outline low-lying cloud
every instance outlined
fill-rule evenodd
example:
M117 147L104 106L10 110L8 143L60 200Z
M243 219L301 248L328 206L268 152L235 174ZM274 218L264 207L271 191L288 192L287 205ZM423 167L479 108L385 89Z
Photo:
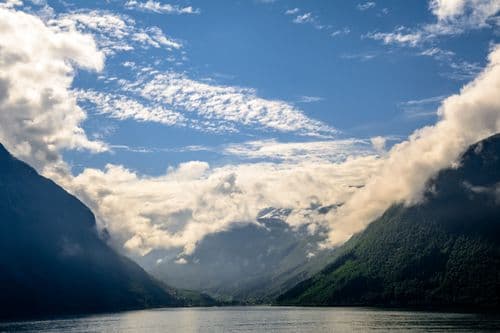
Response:
M427 181L441 169L452 167L464 150L471 144L500 131L500 46L496 45L490 52L488 65L475 80L463 87L459 93L445 99L438 110L439 121L434 125L418 129L405 141L394 146L386 156L379 171L369 179L365 186L354 194L339 210L332 212L330 218L331 224L330 243L334 245L346 241L351 235L364 229L371 221L379 216L394 203L403 202L409 205L419 202Z

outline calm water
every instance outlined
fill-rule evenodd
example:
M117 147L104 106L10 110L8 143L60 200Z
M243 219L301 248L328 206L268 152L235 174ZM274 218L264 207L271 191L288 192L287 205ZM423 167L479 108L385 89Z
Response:
M255 307L193 308L146 310L54 320L39 321L9 322L0 323L0 332L151 332L371 332L375 331L382 332L388 331L397 332L471 332L500 331L500 317L471 314L438 313L403 311L392 311L362 308L292 308L259 306Z

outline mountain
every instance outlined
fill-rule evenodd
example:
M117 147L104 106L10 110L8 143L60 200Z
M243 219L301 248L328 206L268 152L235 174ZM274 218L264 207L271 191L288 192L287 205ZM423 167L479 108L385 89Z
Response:
M174 290L156 281L134 262L114 252L97 234L94 215L87 207L52 181L41 176L31 167L13 157L0 144L0 318L24 316L65 314L110 311L162 306L176 306L185 303L176 296Z
M337 251L330 265L311 278L300 283L277 299L277 304L308 305L366 305L444 307L498 309L500 302L500 135L495 135L472 146L463 154L458 167L441 171L429 184L422 204L410 207L395 205L389 209L363 232L353 237Z
M202 291L220 299L250 303L270 302L277 296L318 271L325 266L332 253L331 251L320 250L316 245L325 238L319 233L309 234L305 227L294 229L283 221L290 212L289 210L269 208L259 213L258 224L243 224L235 226L230 229L207 236L197 246L193 254L182 256L182 260L178 261L179 252L155 251L143 258L137 258L138 262L151 274L175 287ZM325 212L329 208L317 207Z

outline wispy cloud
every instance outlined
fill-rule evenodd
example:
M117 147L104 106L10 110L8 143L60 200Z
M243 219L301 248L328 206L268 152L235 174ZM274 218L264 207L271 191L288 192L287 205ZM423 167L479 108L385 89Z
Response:
M376 3L372 1L366 1L368 2L361 3L356 6L357 9L361 11L365 11L369 9L374 8L376 5Z
M312 136L331 136L336 130L316 120L309 118L299 109L284 101L264 99L258 96L255 90L247 88L209 84L191 79L183 74L170 72L156 75L147 81L143 86L134 88L142 97L159 103L167 108L175 110L183 110L188 114L195 114L208 122L219 121L231 128L236 128L240 126L255 126L261 129L273 130L283 132L294 132L301 135Z
M134 0L130 0L125 3L125 7L128 9L135 9L143 11L164 14L199 14L201 11L190 6L181 7L181 6L164 3L157 1L152 0L148 0L144 2Z
M440 48L436 47L432 47L430 48L424 49L423 51L418 54L421 54L419 55L432 57L441 60L445 60L450 59L456 54L453 52L448 50L444 50Z
M372 32L365 35L366 37L381 41L385 44L391 44L414 47L418 46L427 41L431 41L441 36L454 35L458 35L470 30L485 28L498 25L498 20L494 19L500 10L500 1L496 0L431 0L429 8L436 20L435 22L411 29L406 27L397 27L393 32Z
M421 43L424 37L422 33L418 31L414 32L409 32L407 28L403 27L399 27L393 32L386 33L378 32L373 32L367 33L362 37L382 41L385 45L394 44L415 47Z
M264 160L278 162L292 162L297 163L307 161L321 161L340 162L344 161L350 156L366 156L376 154L370 141L358 139L346 139L344 140L310 141L308 142L279 142L275 140L261 140L253 141L237 144L230 144L223 149L223 153L249 159Z
M459 81L464 81L469 80L477 76L477 75L483 68L479 63L473 63L465 61L453 61L449 63L450 71L443 73L443 76Z
M298 100L299 103L314 103L324 101L324 99L323 97L315 96L300 96Z
M302 10L298 8L292 8L294 9L289 9L285 11L285 15L295 16L292 22L296 24L308 24L312 25L315 29L320 30L322 30L331 27L321 23L318 17L311 12L302 12Z
M165 35L159 27L153 27L141 28L137 26L135 20L125 15L120 15L105 11L81 11L63 14L54 19L49 20L48 24L64 30L78 29L79 31L93 33L99 46L106 54L111 55L120 52L133 50L137 47L146 48L155 48L178 49L182 47L181 43Z
M122 95L106 93L88 90L86 91L81 90L76 92L77 99L81 102L88 102L94 105L97 109L99 113L104 114L112 118L121 120L128 119L134 119L143 122L155 122L170 126L176 125L181 126L185 125L186 119L182 114L167 109L157 105L153 106L147 106L140 103L137 99L133 99Z
M333 37L343 36L347 35L351 32L349 28L348 27L344 27L343 29L336 30L330 33L330 36Z
M341 60L342 59L353 60L367 61L373 59L378 56L380 52L373 51L370 51L366 52L348 54L344 54L340 55Z
M406 117L411 118L418 118L432 116L437 116L437 109L439 104L448 96L442 95L440 96L436 96L415 100L411 100L399 103L398 105L404 112Z
M295 17L293 21L293 22L298 24L311 23L315 22L315 19L312 13L311 12L307 12L307 13L302 14Z
M294 9L289 9L285 11L285 15L294 15L299 13L300 11L300 9L298 8L292 8Z

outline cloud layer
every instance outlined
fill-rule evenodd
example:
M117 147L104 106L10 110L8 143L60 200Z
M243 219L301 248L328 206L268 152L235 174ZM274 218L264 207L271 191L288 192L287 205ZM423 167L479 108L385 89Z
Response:
M126 249L143 255L153 249L183 248L186 254L192 252L199 241L208 234L228 229L238 223L255 223L259 212L267 207L288 208L293 212L287 219L288 223L295 226L307 224L314 230L314 225L326 225L326 219L311 207L331 206L344 202L358 187L366 182L368 177L379 166L379 160L373 156L349 158L340 163L314 161L297 163L258 163L231 165L212 168L207 163L194 161L182 164L175 168L170 168L164 175L157 177L145 177L117 165L108 165L105 170L87 169L72 179L53 177L87 203L100 218L101 225L109 230L117 246L124 245Z

